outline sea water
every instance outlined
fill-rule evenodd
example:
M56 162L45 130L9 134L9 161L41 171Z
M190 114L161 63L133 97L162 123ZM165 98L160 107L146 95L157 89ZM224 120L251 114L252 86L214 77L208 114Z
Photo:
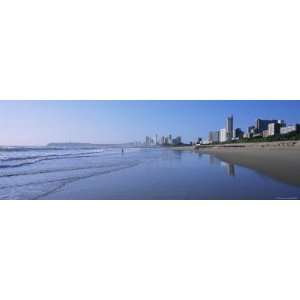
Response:
M188 151L179 151L168 148L128 148L122 153L121 148L102 147L85 149L75 148L22 147L8 147L0 149L0 199L151 199L156 200L165 199L300 199L300 188L273 179L250 169L224 162L211 155Z

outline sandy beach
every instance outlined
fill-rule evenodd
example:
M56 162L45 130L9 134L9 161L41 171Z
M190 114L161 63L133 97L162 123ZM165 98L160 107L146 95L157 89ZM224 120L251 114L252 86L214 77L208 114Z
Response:
M300 141L289 141L287 142L252 143L242 144L234 144L220 145L205 147L199 147L193 150L215 155L218 158L226 162L246 167L254 170L286 183L291 184L296 186L300 186ZM184 146L181 150L185 148Z

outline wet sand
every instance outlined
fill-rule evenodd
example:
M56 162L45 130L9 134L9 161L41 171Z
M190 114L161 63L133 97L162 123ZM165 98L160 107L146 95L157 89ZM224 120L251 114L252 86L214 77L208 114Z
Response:
M212 154L218 158L228 163L239 165L252 169L269 176L273 178L292 185L300 186L300 142L290 141L292 142L278 142L262 143L240 144L231 144L206 147L195 149L197 151Z
M88 176L83 176L73 179L57 189L38 198L42 199L147 199L151 200L170 199L294 199L300 199L300 183L291 181L298 178L299 162L297 169L293 169L292 180L275 176L279 169L285 169L287 165L293 166L295 157L299 157L299 150L291 149L286 151L262 148L258 149L237 148L233 149L221 147L208 147L196 150L191 147L184 147L177 149L183 151L173 151L174 147L165 149L147 149L130 153L125 153L123 157L119 152L113 156L102 156L94 158L95 162L105 164L109 162L125 163L136 162L127 168L115 169L109 169L108 172L93 173ZM262 176L264 166L266 166L265 174L270 176ZM282 166L275 165L273 161L280 162ZM222 160L215 159L215 155ZM269 156L270 162L265 158ZM259 167L254 164L260 163ZM212 155L202 155L207 153Z

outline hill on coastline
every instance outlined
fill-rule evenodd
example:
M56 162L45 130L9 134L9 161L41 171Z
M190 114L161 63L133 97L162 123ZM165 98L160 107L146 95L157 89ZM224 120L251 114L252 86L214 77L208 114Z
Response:
M85 143L67 142L69 143L52 142L54 143L49 143L46 145L47 147L56 148L90 148L109 147L120 147L124 145L128 145L127 146L131 145L131 143L121 144L101 144Z

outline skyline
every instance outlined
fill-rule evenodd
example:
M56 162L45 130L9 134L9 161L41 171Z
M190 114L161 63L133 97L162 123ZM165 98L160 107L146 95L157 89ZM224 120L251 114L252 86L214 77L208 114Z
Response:
M206 139L209 131L217 130L225 127L225 120L228 115L234 114L234 128L240 128L244 130L255 122L256 118L269 119L284 119L288 124L295 123L300 123L300 101L268 100L242 100L228 101L224 100L190 101L186 100L176 101L150 101L146 100L126 101L91 101L87 100L77 101L60 101L0 101L1 116L0 121L1 130L0 139L0 145L43 145L53 142L76 142L105 143L123 143L137 141L144 141L145 136L165 135L182 136L183 142L187 143L195 140L199 137Z

